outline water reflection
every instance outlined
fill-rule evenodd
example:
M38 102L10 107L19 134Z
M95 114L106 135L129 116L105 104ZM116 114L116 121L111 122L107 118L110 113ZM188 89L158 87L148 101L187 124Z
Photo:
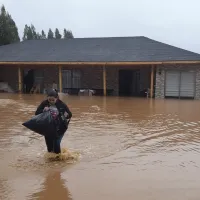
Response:
M58 170L54 171L52 171L48 173L46 178L44 182L41 187L41 191L37 192L33 194L28 198L31 200L68 200L72 200L71 194L70 193L68 189L65 185L65 181L61 178L61 172Z

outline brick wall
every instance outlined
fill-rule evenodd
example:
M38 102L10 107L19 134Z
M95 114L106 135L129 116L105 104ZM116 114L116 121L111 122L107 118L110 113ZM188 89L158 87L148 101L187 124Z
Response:
M99 66L88 66L86 67L85 67L81 69L82 73L82 84L83 88L86 88L91 89L89 88L102 89L103 87L103 68Z
M39 67L33 67L23 66L22 69L22 81L23 79L23 69L27 68L31 69L35 69L37 74L43 74L44 78L43 80L45 85L48 85L47 84L52 86L54 80L59 86L59 78L58 71L58 67L51 66L47 67L43 67L37 68ZM0 81L3 81L8 82L8 83L14 91L18 91L18 66L11 66L13 67L7 66L1 66L0 69Z
M140 77L140 88L142 91L145 87L146 88L150 87L150 66L116 66L112 67L107 67L107 88L110 89L114 89L114 94L112 95L119 95L119 70L134 70L139 69L140 71L141 76Z
M118 95L119 93L119 70L124 69L128 70L131 69L141 69L141 75L142 73L141 79L142 89L149 86L150 84L150 66L140 67L142 66L108 66L110 67L106 67L106 73L107 89L113 89L113 95ZM103 89L103 66L93 66L89 65L91 66L71 66L63 67L64 70L72 70L72 69L81 71L81 87L84 88L90 89L91 88L99 89Z
M165 70L163 66L157 66L156 71L155 92L155 98L162 99L164 98L164 94L165 78Z
M0 81L7 82L11 88L15 91L18 91L18 67L16 66L12 67L8 66L1 66L0 69Z
M62 67L63 70L80 70L81 74L81 87L89 89L93 88L98 89L103 89L103 66L90 66L92 65L86 66L78 66L71 65L73 66ZM141 74L144 74L141 81L142 85L142 89L149 86L150 84L150 66L140 67L142 66L110 66L106 68L107 89L113 89L113 95L118 95L119 93L119 71L120 69L124 69L128 70L131 69L141 69ZM55 71L50 72L49 68L45 73L50 77L54 74L57 74L58 77L58 69ZM58 79L57 80L59 83Z
M161 66L157 66L156 75L156 85L155 90L156 88L155 94L155 98L164 98L165 86L165 73L167 69L174 70L194 71L196 75L196 84L195 99L200 99L200 67L197 65L165 65ZM160 74L159 75L159 70L162 73Z
M47 85L52 86L53 82L54 80L55 82L58 86L58 90L59 88L59 71L58 67L54 66L56 67L52 66L47 67L40 69L43 70L44 74L44 85Z
M62 69L66 70L70 70L74 69L76 70L80 70L81 74L81 87L91 89L89 88L103 89L103 67L101 66L76 66L72 66L62 67ZM141 73L149 73L140 81L142 82L144 87L148 86L150 82L150 75L149 77L150 69L148 66L143 67L139 66L108 66L110 67L106 67L107 81L107 89L112 89L114 90L113 95L118 95L119 93L119 70L122 69L136 69L141 68ZM54 80L57 84L59 89L59 71L57 66L34 67L23 66L23 68L29 68L35 69L37 70L39 74L43 74L44 78L45 79L43 79L45 87L47 85L52 85L52 84ZM0 67L0 79L1 79L8 82L10 86L16 90L18 90L18 68L19 67L16 66L12 67Z

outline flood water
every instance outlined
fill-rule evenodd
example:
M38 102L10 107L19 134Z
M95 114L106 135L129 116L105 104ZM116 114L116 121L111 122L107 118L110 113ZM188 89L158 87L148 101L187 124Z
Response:
M200 101L180 100L160 100L107 97L73 97L61 96L62 100L68 104L74 114L68 130L62 142L62 147L81 153L79 160L73 163L59 162L50 162L45 159L46 148L44 138L30 131L21 125L33 115L37 106L45 97L41 95L22 95L0 94L0 200L30 200L34 199L49 200L123 200L199 200L200 196Z

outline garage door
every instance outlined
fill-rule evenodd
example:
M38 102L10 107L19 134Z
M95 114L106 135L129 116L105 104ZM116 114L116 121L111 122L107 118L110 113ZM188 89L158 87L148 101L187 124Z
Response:
M169 97L186 98L194 98L195 94L195 74L194 72L178 71L167 71L166 73L165 92L165 97Z
M181 79L180 83L181 81L180 88L180 97L186 98L190 98L194 97L195 93L195 73L193 72L181 72Z
M180 72L178 71L167 71L166 74L166 80L165 84L166 82L165 89L165 96L168 97L179 97L179 90L180 86L179 88L180 78Z

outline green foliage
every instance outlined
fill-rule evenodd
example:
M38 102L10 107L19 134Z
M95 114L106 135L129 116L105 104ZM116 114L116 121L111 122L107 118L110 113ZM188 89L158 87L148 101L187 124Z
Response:
M25 25L24 31L23 40L29 40L38 39L42 39L42 35L41 35L38 33L37 33L35 28L34 25L31 24L31 26Z
M46 35L44 31L45 30L42 30L41 35L41 39L46 39Z
M13 20L11 16L6 10L3 4L0 10L0 45L4 45L9 44L16 42L19 42L20 40L17 27L14 20ZM44 31L44 30L41 31L41 35L39 32L37 32L35 27L32 23L30 26L26 24L24 28L24 31L22 39L25 40L45 39L54 39L54 34L51 28L49 30L47 36ZM65 39L69 39L74 38L72 31L65 29L64 28L63 37ZM58 28L56 28L55 31L55 38L57 39L61 39L62 37L62 35L60 33Z
M64 34L63 35L64 39L70 39L74 38L72 31L64 29Z
M55 38L57 39L61 39L62 37L62 36L57 28L56 27L55 34Z
M46 38L50 39L53 39L54 38L54 34L50 28L48 32L48 37Z
M4 45L9 44L20 41L19 35L18 33L18 29L16 25L14 20L13 20L11 16L6 10L4 6L1 7L0 16L0 45Z

